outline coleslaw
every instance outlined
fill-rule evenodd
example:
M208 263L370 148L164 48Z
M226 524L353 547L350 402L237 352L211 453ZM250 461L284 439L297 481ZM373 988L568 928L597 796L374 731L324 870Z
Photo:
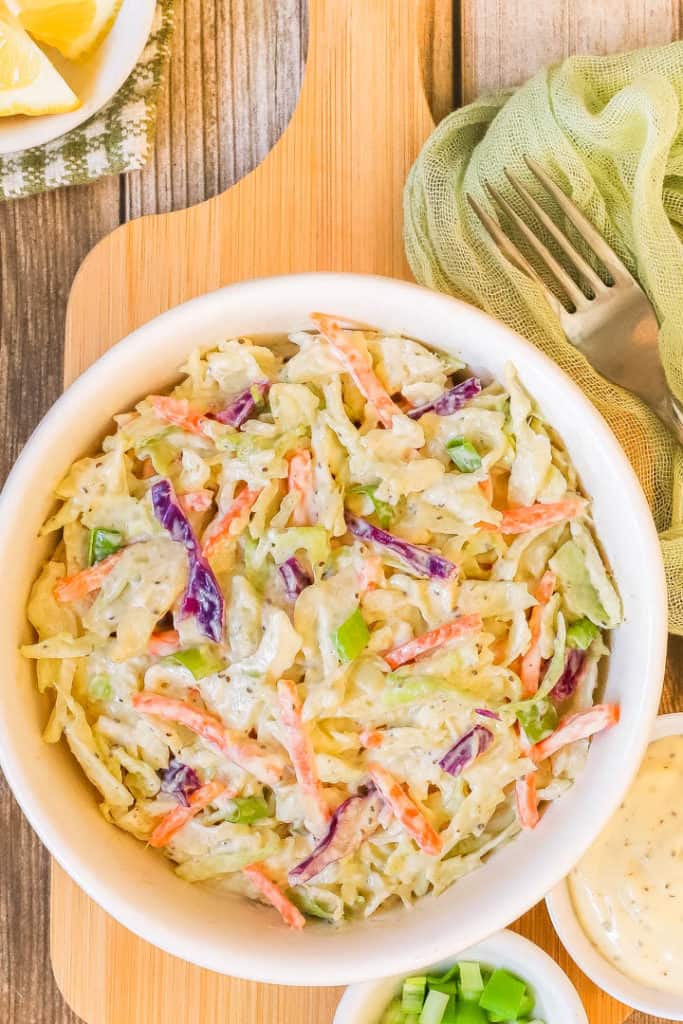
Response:
M172 393L149 396L121 416L97 454L76 461L56 490L58 506L41 531L57 537L55 550L33 586L27 613L38 639L21 651L35 661L38 688L55 696L44 739L66 742L100 797L104 818L167 855L181 879L211 883L273 905L295 930L313 916L336 923L444 890L524 828L534 828L546 804L560 797L580 772L591 736L618 721L618 706L595 703L606 635L622 618L619 597L592 533L589 505L564 447L508 365L502 381L482 382L460 362L399 335L347 328L326 315L312 314L313 330L291 334L285 347L237 337L191 355Z

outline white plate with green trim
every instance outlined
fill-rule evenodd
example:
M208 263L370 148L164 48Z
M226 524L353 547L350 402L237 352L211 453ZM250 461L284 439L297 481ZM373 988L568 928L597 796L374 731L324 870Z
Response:
M98 111L117 93L136 65L151 32L157 0L123 0L123 4L111 30L103 42L90 57L82 61L69 61L52 48L42 47L57 70L81 100L81 106L71 112L31 117L22 115L0 119L0 156L30 149L55 140L82 124Z

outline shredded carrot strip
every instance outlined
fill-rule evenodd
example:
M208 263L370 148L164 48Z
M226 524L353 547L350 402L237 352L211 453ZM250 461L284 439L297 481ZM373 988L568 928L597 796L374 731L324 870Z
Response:
M578 740L587 738L618 723L620 715L620 709L618 705L610 704L598 704L588 709L578 712L563 719L553 733L530 748L529 755L536 762L543 760L551 756L564 746Z
M442 848L442 839L400 784L388 770L378 763L373 762L368 765L368 769L375 783L383 796L390 805L395 816L409 835L413 838L423 851L431 855L438 855Z
M136 692L131 699L134 707L141 712L183 725L215 747L226 757L269 785L275 784L282 776L285 766L284 758L276 751L269 750L254 740L245 737L235 730L228 729L214 716L183 701L148 692Z
M517 815L520 826L525 829L533 829L538 824L539 818L535 773L531 772L523 778L517 780L515 786L515 795Z
M123 551L118 551L97 563L70 576L62 577L56 584L53 592L56 600L62 603L73 602L100 588L106 578L112 571L122 556Z
M500 533L506 535L518 534L542 527L548 527L566 520L573 519L583 511L587 504L585 499L578 497L552 503L537 503L531 506L512 508L503 512L502 519L497 525L483 522L477 524L479 529Z
M384 737L382 732L378 730L363 730L359 735L360 742L362 746L368 749L374 749L379 747L382 745Z
M537 692L539 685L541 665L541 652L540 648L541 626L543 611L551 597L556 583L556 575L548 570L539 582L535 595L538 604L533 607L530 614L529 625L531 637L529 646L522 660L521 670L522 696L526 698Z
M361 595L369 591L374 589L384 583L384 574L381 557L377 555L369 555L364 558L362 566L359 573L359 590Z
M267 899L280 914L287 925L297 930L303 929L306 923L305 917L283 892L268 876L259 864L253 864L243 869L245 875L259 892Z
M312 519L313 473L312 456L309 449L298 449L289 457L288 488L289 492L298 495L298 502L292 513L291 522L293 526L304 526L311 525Z
M174 653L179 650L181 645L179 635L177 631L172 629L153 633L150 637L147 646L148 654L152 657L163 657Z
M167 396L151 396L150 400L155 413L158 418L169 424L180 427L188 432L199 435L203 435L203 424L204 414L192 409L187 399L178 399Z
M383 657L393 671L400 666L414 660L421 655L437 648L448 642L465 636L481 629L483 624L481 616L476 614L461 617L452 622L430 631L387 652Z
M249 512L262 492L262 488L256 489L244 488L234 500L223 517L203 545L203 552L208 558L224 540L237 538L247 525Z
M142 463L141 472L141 479L148 479L155 475L156 471L152 462L150 458L145 458Z
M185 807L180 804L169 812L154 829L149 839L149 845L155 848L160 848L167 845L171 840L190 820L207 807L226 790L225 784L215 781L211 781L202 786L188 797L189 806Z
M318 775L314 750L303 719L301 702L295 683L288 679L281 679L277 686L281 722L285 733L285 744L293 764L298 784L306 797L310 799L315 808L321 833L331 816L329 807L325 799L323 788Z
M492 504L493 498L493 486L491 478L487 477L486 479L478 483L478 488L489 504Z
M195 491L189 492L178 496L179 503L185 511L191 510L192 511L203 512L208 510L211 506L214 496L211 490L202 488Z
M369 354L357 345L353 337L353 332L342 328L332 317L319 313L313 313L310 318L317 326L352 377L360 391L373 406L380 420L385 427L390 428L395 415L402 415L401 411L388 394L375 374Z

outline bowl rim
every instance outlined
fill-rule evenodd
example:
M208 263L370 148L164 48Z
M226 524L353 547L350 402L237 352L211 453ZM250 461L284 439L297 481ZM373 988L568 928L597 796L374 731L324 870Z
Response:
M545 902L554 927L565 949L581 969L594 983L616 999L644 1013L677 1021L683 1021L683 1000L680 994L662 992L627 976L615 967L592 943L583 928L576 913L569 889L568 879L565 878L547 894ZM673 735L683 735L683 711L658 715L647 745L658 739Z
M41 471L54 432L61 436L77 411L105 393L112 374L133 374L142 345L155 353L182 337L185 355L196 345L197 323L204 328L237 306L252 310L270 296L281 322L305 293L307 303L336 302L373 308L379 291L388 309L394 298L405 316L419 305L422 316L445 318L448 324L493 334L492 351L504 342L521 371L554 384L580 411L593 444L602 447L602 461L612 460L640 542L640 554L652 568L647 579L647 602L643 611L642 671L651 684L637 693L638 721L649 722L655 718L663 676L666 650L666 590L658 538L642 489L623 451L599 413L566 374L545 355L505 325L461 301L411 283L374 275L330 272L313 272L255 279L228 285L172 308L132 331L85 370L55 403L31 435L8 478L0 498L0 550L12 550L12 522L18 518L26 494ZM0 766L31 825L60 865L94 901L125 927L168 953L218 972L226 973L225 955L206 942L199 948L177 928L167 927L136 904L97 869L92 857L78 845L64 826L49 819L46 796L29 782L21 753L0 716ZM582 815L582 827L543 864L543 892L551 888L570 870L623 797L642 757L650 733L632 726L622 753L630 770ZM324 969L312 973L302 966L298 976L290 965L273 958L263 964L236 944L231 948L230 975L280 984L333 985L365 980L383 970L371 957L350 966L327 958ZM504 898L488 911L480 933L496 931L525 912L542 894L526 886L523 900L514 887L508 887ZM423 935L417 954L407 945L395 963L397 971L408 974L418 962L435 961L453 949L446 928L427 938Z
M9 156L59 140L71 131L81 126L104 107L122 87L137 64L152 30L156 7L156 0L124 0L108 35L88 60L102 59L94 73L95 83L92 95L80 106L73 110L62 113L40 115L33 117L18 115L9 119L6 124L0 124L0 156ZM133 14L141 18L137 32L131 36L128 20ZM110 82L106 88L98 81L105 72ZM126 25L119 23L122 15ZM18 126L13 123L19 119Z
M473 960L495 966L502 960L512 959L531 965L534 972L543 973L548 982L544 986L536 981L533 986L534 990L553 997L560 1008L560 1017L555 1017L555 1024L589 1024L587 1013L572 981L556 961L540 946L524 936L506 928L457 954L445 957L440 961L427 966L423 969L426 974L436 969L443 970L462 959ZM368 982L351 985L345 991L336 1009L332 1024L372 1024L365 1015L368 1010L368 1001L392 986L396 986L406 977L404 973ZM524 977L522 968L519 975Z

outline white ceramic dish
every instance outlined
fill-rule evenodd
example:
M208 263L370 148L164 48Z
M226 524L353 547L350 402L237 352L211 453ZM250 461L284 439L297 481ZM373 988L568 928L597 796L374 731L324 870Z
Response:
M109 34L98 49L84 62L68 61L52 48L44 47L53 64L82 101L81 107L66 113L34 117L18 116L0 119L0 155L28 149L54 140L82 124L108 102L124 83L135 66L150 34L157 0L124 0L121 9Z
M471 307L415 285L376 277L329 273L263 279L230 286L173 309L133 333L86 371L54 406L28 442L7 483L0 502L0 557L8 570L0 576L0 655L5 683L0 690L0 759L14 793L45 845L82 888L125 926L172 954L220 972L262 981L303 985L347 984L437 961L484 938L515 920L563 878L596 836L624 794L640 762L657 709L666 651L666 594L658 539L642 491L614 436L584 396L553 363L511 331ZM31 583L49 549L35 537L52 504L51 491L75 458L92 448L110 426L110 416L172 383L191 349L237 334L267 334L310 326L307 314L316 308L414 336L435 347L461 354L475 370L501 376L507 360L516 363L523 381L565 441L593 503L597 529L614 572L625 608L625 622L615 634L605 697L622 705L622 723L594 741L584 774L570 792L548 810L537 829L518 838L436 900L425 900L409 912L397 909L337 931L319 922L294 935L267 908L182 882L162 858L100 818L95 797L66 748L46 746L39 735L48 711L35 689L32 669L16 651L28 635L24 606Z
M628 977L611 964L592 943L586 934L576 914L567 881L563 880L546 896L546 903L554 926L565 948L583 971L595 984L623 1003L645 1013L675 1021L683 1021L683 998L679 995L658 991ZM650 739L655 740L666 736L683 734L683 713L659 716L655 723Z
M588 1024L588 1018L576 990L564 972L544 951L527 939L511 931L504 930L459 954L428 966L426 973L445 971L458 960L478 961L489 966L504 968L528 982L536 996L535 1015L549 1024ZM337 1008L333 1024L376 1024L392 998L400 989L405 974L352 986L345 992Z

